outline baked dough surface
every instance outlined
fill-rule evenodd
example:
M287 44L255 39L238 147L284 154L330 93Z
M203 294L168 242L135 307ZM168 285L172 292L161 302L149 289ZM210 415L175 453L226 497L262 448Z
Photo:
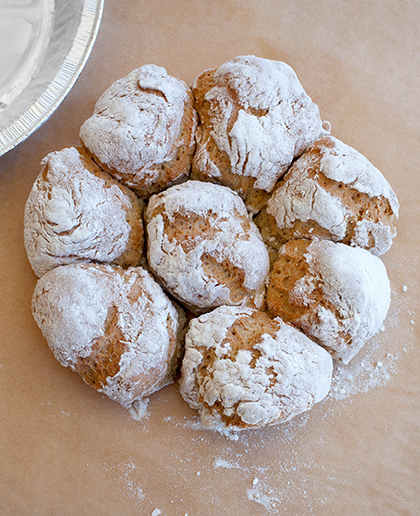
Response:
M318 237L367 249L376 255L382 255L390 248L395 234L394 219L398 217L399 205L395 194L381 172L356 150L331 136L324 136L313 143L306 151L290 168L283 180L279 182L274 193L256 219L266 244L278 250L283 243L293 239Z
M193 104L193 97L191 91L184 82L169 75L164 68L153 65L145 65L118 80L105 91L96 103L93 115L82 126L80 132L81 142L96 162L105 170L132 189L142 197L147 197L174 182L188 176L195 145L195 132L197 117Z
M190 180L180 185L173 186L150 199L145 215L148 249L148 262L151 269L171 293L193 313L207 311L221 305L246 305L260 308L264 307L265 287L265 280L269 270L269 259L267 250L256 226L250 219L245 205L240 197L228 187L210 183Z
M131 190L117 181L94 164L83 150L70 147L57 152L50 153L42 162L43 167L33 186L25 207L25 217L24 236L27 255L34 271L39 277L57 266L79 262L97 262L114 264L126 267L139 265L143 256L144 235L142 217L143 203Z
M238 191L251 211L258 211L278 180L286 171L295 157L299 156L309 144L325 132L317 107L306 93L293 70L286 63L250 56L239 56L225 63L215 70L207 70L197 78L192 87L199 119L197 131L197 147L193 162L193 178L218 182Z

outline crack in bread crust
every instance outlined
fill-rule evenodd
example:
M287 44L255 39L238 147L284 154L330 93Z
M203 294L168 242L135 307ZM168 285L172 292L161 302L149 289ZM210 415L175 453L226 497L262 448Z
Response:
M72 368L76 372L82 377L87 384L97 390L103 388L106 384L108 377L114 377L119 371L119 365L121 357L128 347L124 341L124 337L122 332L118 325L118 310L116 306L111 306L109 312L105 326L104 335L96 339L92 346L90 354L85 357L80 357L77 362Z

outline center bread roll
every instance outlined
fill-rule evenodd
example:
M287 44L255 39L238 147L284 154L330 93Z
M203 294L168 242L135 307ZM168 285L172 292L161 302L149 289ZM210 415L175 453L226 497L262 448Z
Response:
M148 262L151 269L170 293L195 314L201 313L221 305L245 305L260 308L264 305L265 280L269 270L269 260L268 253L255 224L251 221L244 203L238 195L227 187L198 181L187 181L152 197L145 212Z

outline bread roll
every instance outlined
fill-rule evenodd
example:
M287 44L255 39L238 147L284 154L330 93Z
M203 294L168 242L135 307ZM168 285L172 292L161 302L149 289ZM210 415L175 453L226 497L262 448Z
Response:
M314 239L316 240L292 240L283 245L279 252L270 274L267 290L267 304L271 313L291 323L329 351L333 358L347 364L359 351L366 342L381 329L390 304L390 286L385 266L380 259L364 249L351 247L344 244Z
M292 239L320 237L367 249L376 255L381 255L389 249L395 234L394 219L398 217L399 206L397 198L391 187L379 170L357 151L332 136L325 136L317 141L294 163L269 200L266 206L255 219L267 244L278 250L283 243Z
M329 354L299 331L279 318L271 319L264 313L252 309L224 306L191 321L186 337L186 349L182 367L181 394L191 407L199 411L203 427L219 430L238 430L282 423L309 409L324 398L329 392L332 373L332 360Z
M264 302L265 288L265 279L269 270L268 252L255 225L250 219L243 201L237 194L227 187L199 181L188 181L182 184L174 186L151 198L145 214L148 262L151 269L168 291L191 311L197 314L221 305L244 305L262 307Z
M128 408L136 401L146 397L171 382L178 367L181 354L181 333L185 323L184 313L173 304L147 271L139 267L124 270L115 266L91 264L78 264L57 267L39 279L34 292L32 306L34 317L54 355L60 363L78 373L88 385Z
M164 68L153 65L144 65L127 76L114 82L102 95L96 103L93 114L81 127L80 138L84 146L98 164L105 170L138 193L142 197L147 197L172 183L189 175L195 144L194 138L197 119L191 91L184 82L169 75Z
M251 211L258 211L263 205L268 193L272 191L277 181L286 171L295 157L299 156L305 148L324 132L318 108L305 92L293 70L285 63L251 56L238 56L214 70L207 70L196 79L192 87L199 119L197 131L197 147L193 163L193 179L208 180L228 186L235 190L242 196Z
M50 153L42 162L43 168L32 188L25 207L24 238L28 258L35 273L39 276L60 265L81 262L98 262L115 264L124 267L139 265L143 257L144 237L142 218L143 203L133 192L97 167L90 159L83 150L70 147L57 152Z

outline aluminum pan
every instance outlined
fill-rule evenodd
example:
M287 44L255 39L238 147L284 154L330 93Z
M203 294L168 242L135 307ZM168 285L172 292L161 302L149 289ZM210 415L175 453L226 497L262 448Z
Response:
M45 48L40 49L40 56L35 56L38 62L32 60L33 70L29 81L9 105L3 103L0 113L0 156L13 148L24 140L45 122L57 108L75 83L89 56L97 35L103 11L104 0L33 0L27 1L25 6L14 0L0 0L0 16L15 15L19 9L29 10L29 16L25 14L25 18L30 20L31 8L33 13L35 8L42 10L44 19L42 28L36 38L46 38ZM11 79L9 83L11 90L17 90ZM52 2L53 7L50 18L48 14ZM45 22L46 17L49 21Z

